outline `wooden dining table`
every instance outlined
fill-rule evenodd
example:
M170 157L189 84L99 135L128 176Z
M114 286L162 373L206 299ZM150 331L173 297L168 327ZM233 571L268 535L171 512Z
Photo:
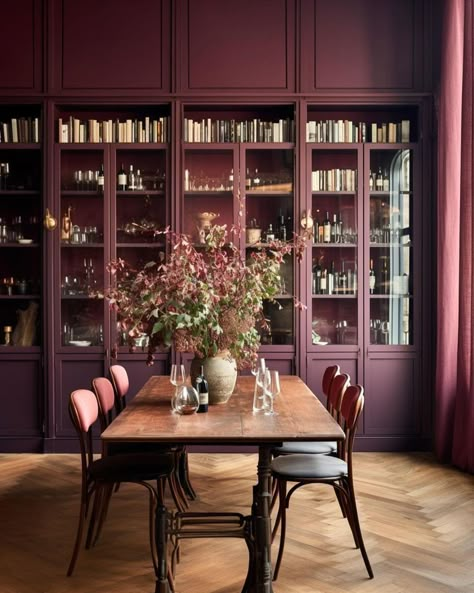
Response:
M172 387L167 376L152 376L102 434L102 439L106 446L122 442L157 443L183 446L196 445L233 446L237 448L252 445L258 447L258 461L249 519L255 540L248 575L243 589L244 593L272 593L271 536L270 504L271 500L271 449L287 441L342 441L345 433L309 388L298 376L280 376L281 391L274 401L275 415L266 415L262 412L253 412L253 396L255 381L253 376L239 376L232 396L226 404L209 406L208 413L185 415L176 414L171 408ZM166 564L166 553L163 554L164 512L161 508L156 517L157 549L163 551L157 572L155 593L169 593L168 570Z

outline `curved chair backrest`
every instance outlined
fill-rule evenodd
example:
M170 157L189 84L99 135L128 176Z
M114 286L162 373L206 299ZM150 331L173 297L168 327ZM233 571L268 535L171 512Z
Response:
M102 432L109 425L112 420L112 413L115 406L115 395L113 386L110 380L104 377L100 377L92 379L92 387L97 399L99 411L99 418Z
M336 375L340 374L340 369L339 365L334 365L326 368L326 369L323 375L322 382L322 390L324 395L329 399L329 395L332 382Z
M98 403L95 395L92 391L85 389L79 389L72 392L70 396L69 409L70 416L79 438L80 443L82 470L83 480L86 475L88 466L92 463L93 459L92 428L93 424L97 421L99 413Z
M126 402L125 396L128 392L129 388L129 380L128 375L126 370L123 366L119 365L114 365L110 367L110 372L115 392L115 400L116 410L118 414L125 408Z
M346 388L341 407L341 416L343 420L346 437L344 444L344 455L347 461L350 463L354 439L357 427L358 421L364 406L364 388L358 384Z
M335 376L331 384L328 397L328 411L339 421L342 402L347 388L350 382L350 377L346 372Z

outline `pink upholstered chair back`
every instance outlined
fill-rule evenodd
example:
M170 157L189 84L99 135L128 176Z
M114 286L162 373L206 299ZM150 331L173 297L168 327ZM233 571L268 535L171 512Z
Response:
M122 411L125 406L126 401L125 397L128 392L129 388L129 380L128 375L126 370L123 366L119 365L114 365L110 367L110 371L115 391L115 401L116 407L118 412Z
M92 380L92 386L96 396L99 408L99 416L102 430L104 430L112 420L112 414L115 404L115 395L113 386L109 379L103 377L99 377Z
M77 429L84 433L88 432L91 427L96 421L98 417L98 405L96 397L92 391L84 389L80 389L72 392L70 398L71 409Z

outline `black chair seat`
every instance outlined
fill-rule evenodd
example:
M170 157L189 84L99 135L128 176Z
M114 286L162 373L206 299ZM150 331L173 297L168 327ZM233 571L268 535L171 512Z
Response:
M154 453L131 453L104 457L93 462L89 469L90 477L97 481L118 482L127 482L153 480L163 477L169 474L173 471L174 463L174 457L172 454Z
M347 476L347 463L339 458L325 455L318 455L294 454L296 455L281 456L276 458L272 461L271 468L273 473L277 478L289 481L294 481L318 479L325 479L332 480L341 478Z
M299 454L333 454L337 452L337 445L335 441L322 441L320 442L286 442L280 447L273 449L274 454L278 455Z

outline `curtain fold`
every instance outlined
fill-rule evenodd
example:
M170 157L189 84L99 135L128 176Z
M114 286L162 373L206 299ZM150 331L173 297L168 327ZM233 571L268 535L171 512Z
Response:
M473 264L474 193L473 178L474 162L473 109L473 58L474 50L473 27L473 0L446 0L445 7L442 47L441 81L439 97L438 180L437 338L435 400L435 449L440 461L452 463L462 469L474 473L474 287Z

